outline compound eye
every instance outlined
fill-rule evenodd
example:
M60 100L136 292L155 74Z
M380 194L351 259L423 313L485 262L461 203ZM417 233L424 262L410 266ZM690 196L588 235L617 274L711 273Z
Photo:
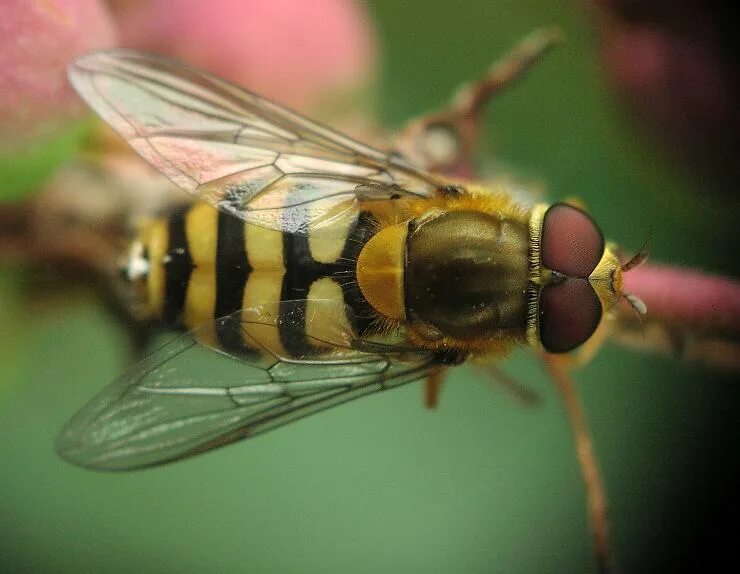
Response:
M605 247L603 235L593 220L584 212L579 209L567 204L553 204L544 215L541 243L542 263L545 267L570 277L586 278L591 274L601 259Z
M540 340L546 351L553 353L562 353L569 352L583 343L592 335L598 326L602 315L601 303L589 282L585 279L568 278L557 284L550 284L543 288L540 297Z

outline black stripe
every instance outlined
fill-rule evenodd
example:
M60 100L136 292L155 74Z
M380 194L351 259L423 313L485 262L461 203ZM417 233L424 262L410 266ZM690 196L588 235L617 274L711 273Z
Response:
M285 271L282 284L278 323L279 334L281 343L284 348L291 356L296 357L310 355L313 349L306 336L305 323L306 301L311 284L318 278L322 276L322 264L316 262L311 256L308 241L308 235L302 234L283 233L283 256Z
M242 309L245 286L252 269L248 261L245 243L245 227L244 221L220 211L218 211L215 274L215 295L214 318L221 319L234 314ZM222 348L227 351L244 352L246 348L242 334L240 317L235 317L230 320L220 320L216 322L216 336Z
M354 226L349 232L340 259L334 263L318 263L311 255L308 235L283 233L283 254L285 269L281 293L281 300L278 324L281 343L287 352L295 357L311 355L314 350L306 335L305 314L308 294L314 281L324 277L335 278L342 288L345 303L352 309L352 327L356 335L362 335L375 320L376 316L372 307L363 296L356 283L356 261L361 249L377 228L377 222L370 213L361 212Z
M165 284L163 318L165 324L175 326L181 323L188 285L193 267L192 259L189 250L185 224L185 218L191 206L183 206L170 215L168 223L168 246L164 263Z
M356 263L362 249L370 238L378 231L378 221L370 212L361 212L354 228L349 234L341 256L341 261L352 261L349 277L338 279L342 288L345 304L352 310L351 323L354 332L359 336L363 335L377 322L378 314L362 293L357 282L356 271Z

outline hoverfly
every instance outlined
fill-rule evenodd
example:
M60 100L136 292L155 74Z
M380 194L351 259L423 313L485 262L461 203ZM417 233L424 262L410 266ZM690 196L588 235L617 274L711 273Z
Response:
M612 244L606 243L598 226L582 209L568 204L531 204L517 198L505 182L490 187L449 178L417 165L398 153L388 153L359 142L217 78L166 59L123 49L84 55L70 66L70 80L83 99L149 163L198 200L143 224L131 246L123 271L149 317L186 332L128 371L77 414L61 432L57 449L67 461L100 470L134 469L182 459L257 434L349 400L424 378L433 389L446 369L472 358L500 359L519 344L554 353L567 353L587 342L622 297L622 265ZM208 354L214 365L207 374L197 375L187 367L189 356ZM223 377L220 366L236 367L236 377Z

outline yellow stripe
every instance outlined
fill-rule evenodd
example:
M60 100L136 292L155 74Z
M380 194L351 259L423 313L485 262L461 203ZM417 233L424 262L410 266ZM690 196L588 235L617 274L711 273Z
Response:
M215 208L203 203L198 203L193 205L186 215L186 233L190 255L195 266L215 266L218 212Z
M164 306L164 287L165 273L164 266L168 243L167 221L163 219L155 220L143 230L141 236L141 241L147 246L148 256L150 264L147 280L147 303L150 316L161 317Z
M531 210L529 222L529 244L528 257L530 286L528 287L527 302L527 318L526 333L527 341L533 348L541 348L539 336L539 299L542 274L541 255L541 239L544 217L550 206L546 204L536 204Z
M348 345L347 337L352 331L345 309L343 292L339 284L328 276L314 281L309 291L306 310L306 335L315 339L312 343L325 341L330 344L341 345Z
M312 220L308 241L311 254L314 260L320 263L334 263L339 259L344 249L352 225L358 218L358 210L344 202L328 213Z
M245 241L248 260L252 270L245 287L242 304L243 309L242 318L247 321L259 321L269 324L269 326L251 325L247 330L248 334L256 335L262 344L275 354L284 355L285 351L280 342L279 334L276 324L279 313L279 305L283 278L285 271L283 260L283 237L281 232L251 225L245 225ZM244 342L249 346L261 350L247 335Z
M215 266L218 211L207 204L195 204L187 213L185 223L186 234L190 253L194 267L188 285L184 313L184 322L187 328L191 329L205 325L211 325L215 303ZM215 340L213 329L208 327L199 336L200 340L208 344L213 344Z
M283 237L282 232L266 228L245 224L245 241L248 260L251 267L254 271L261 270L284 271L283 252Z

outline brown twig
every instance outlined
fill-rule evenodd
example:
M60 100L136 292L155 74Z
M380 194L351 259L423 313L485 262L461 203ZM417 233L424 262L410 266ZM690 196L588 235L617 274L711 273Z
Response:
M693 269L657 264L647 264L625 274L625 288L628 292L636 294L646 303L651 315L671 323L678 323L696 328L706 328L725 333L740 335L740 281L709 274Z
M406 157L430 170L470 178L474 173L474 157L482 124L482 115L488 102L496 95L519 79L555 45L562 40L562 33L556 27L537 30L525 38L491 67L488 73L478 80L461 87L451 104L435 113L425 115L408 123L396 139L396 148Z
M625 274L625 289L639 297L647 306L647 315L641 320L627 308L620 312L614 339L621 344L643 350L672 355L681 359L700 362L712 367L740 372L740 281L705 273L695 269L677 267L659 264L646 264Z

